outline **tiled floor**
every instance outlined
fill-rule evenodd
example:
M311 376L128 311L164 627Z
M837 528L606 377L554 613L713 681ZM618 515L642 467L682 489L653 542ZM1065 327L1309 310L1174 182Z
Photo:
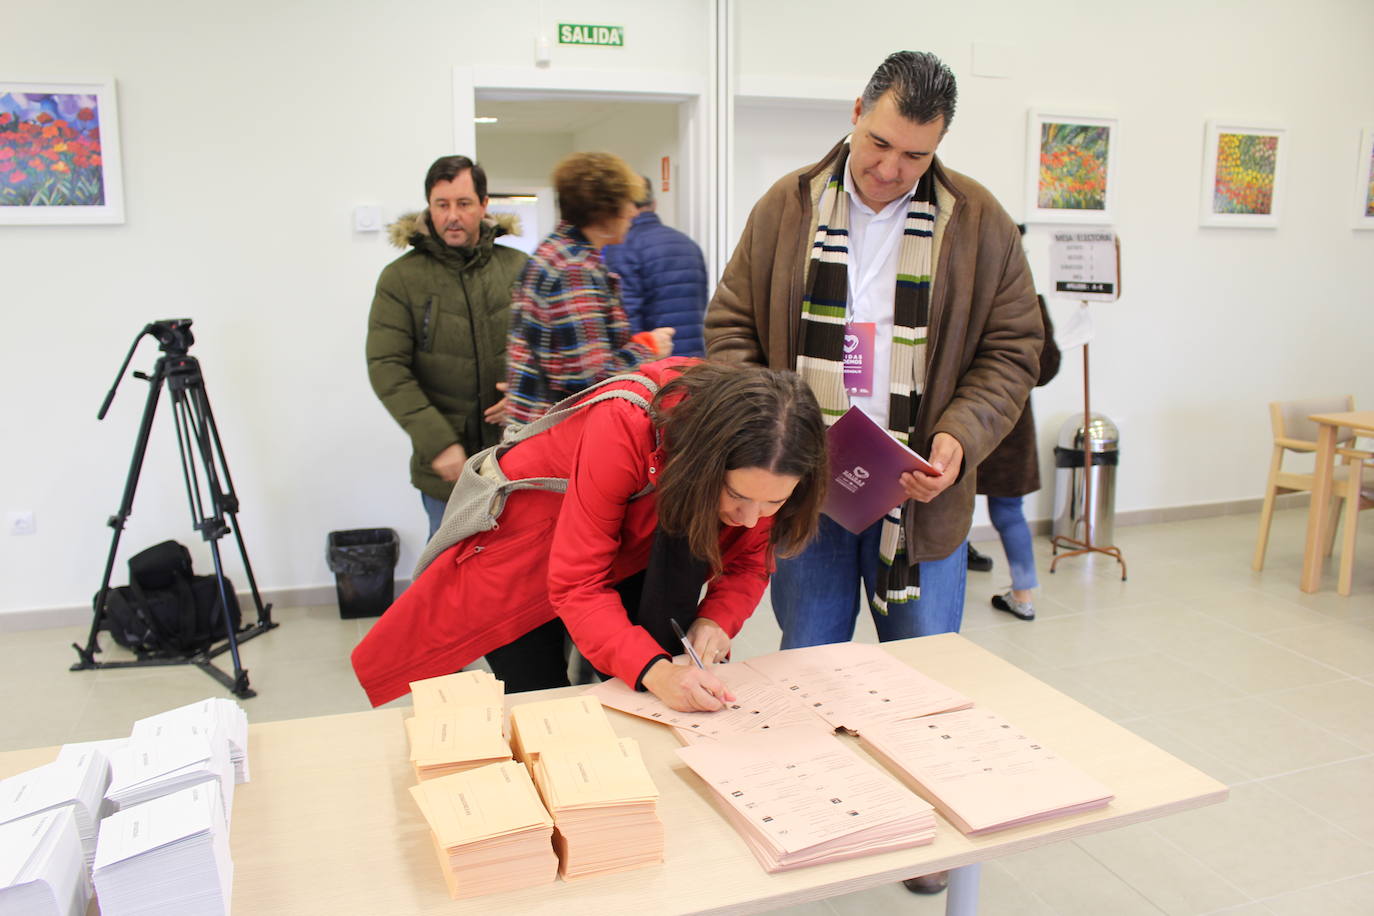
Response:
M1228 913L1237 916L1334 916L1374 914L1374 561L1374 513L1364 513L1360 534L1365 557L1349 599L1334 593L1334 564L1329 564L1323 592L1304 596L1297 587L1305 511L1278 512L1265 572L1250 571L1256 516L1247 515L1117 529L1117 540L1130 566L1129 582L1107 558L1068 559L1050 576L1048 541L1037 540L1044 556L1035 622L1023 623L987 607L988 597L1006 587L1005 562L996 542L980 545L997 560L993 573L970 573L964 635L1233 787L1224 804L998 860L983 867L982 913L992 916L1112 916ZM0 686L8 700L0 728L0 750L122 735L134 718L220 692L199 670L175 668L65 673L84 630L69 629L0 634ZM333 607L277 610L281 627L243 646L243 659L259 696L244 703L253 722L367 709L346 658L370 621L341 621ZM795 916L853 916L898 910L919 915L943 912L943 896L922 899L895 885L784 911ZM737 658L773 651L778 633L766 606L753 617L736 643ZM873 641L872 623L863 622L857 638Z

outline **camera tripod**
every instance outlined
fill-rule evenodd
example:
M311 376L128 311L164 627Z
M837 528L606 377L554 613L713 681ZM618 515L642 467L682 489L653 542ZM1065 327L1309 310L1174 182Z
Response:
M95 599L94 616L86 647L72 643L80 659L69 670L180 665L195 665L242 699L255 696L240 658L238 645L279 625L271 620L271 604L263 604L251 567L237 517L239 507L206 391L198 360L186 353L195 340L190 331L191 319L169 319L150 323L138 333L97 416L103 420L140 341L145 335L157 337L163 355L156 362L151 375L136 371L132 375L150 383L119 511L107 520L114 533L101 584ZM224 642L190 654L170 652L137 652L135 661L96 661L99 631L107 626L106 601L120 538L131 509L159 399L164 383L170 394L182 472L194 527L209 544L218 585ZM228 610L230 606L218 540L233 530L257 612L257 622L236 630ZM215 667L212 660L227 651L232 656L233 676Z

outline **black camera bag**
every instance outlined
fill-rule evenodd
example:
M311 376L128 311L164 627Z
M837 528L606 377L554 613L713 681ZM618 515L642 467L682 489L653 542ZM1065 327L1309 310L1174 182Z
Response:
M130 586L109 588L104 609L106 626L116 643L139 654L171 654L190 655L207 649L225 635L218 581L214 575L195 576L188 549L177 541L167 541L142 551L129 559ZM232 626L238 631L241 623L241 612L231 583L225 578Z

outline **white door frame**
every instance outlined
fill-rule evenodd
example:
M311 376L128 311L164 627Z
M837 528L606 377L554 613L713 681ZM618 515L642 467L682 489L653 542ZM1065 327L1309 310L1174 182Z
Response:
M630 70L599 70L454 66L453 71L454 150L469 151L477 149L474 121L479 93L483 99L522 100L546 99L552 96L583 100L632 99L636 101L680 103L679 142L681 157L677 172L681 182L679 215L683 230L697 240L707 253L713 252L717 243L717 209L707 166L714 160L707 79L688 74Z

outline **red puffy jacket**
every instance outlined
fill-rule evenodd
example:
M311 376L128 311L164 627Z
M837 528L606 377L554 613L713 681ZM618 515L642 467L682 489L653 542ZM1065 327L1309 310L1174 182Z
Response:
M631 624L613 584L645 569L657 520L655 491L631 500L659 472L665 459L646 411L616 398L579 411L545 432L514 447L500 459L508 478L565 477L570 481L566 495L520 490L509 497L496 530L474 535L440 554L381 617L351 655L355 673L374 706L408 693L410 681L451 673L560 615L579 649L595 667L633 684L650 660L664 651L644 629ZM720 538L723 571L710 581L698 615L715 621L733 638L759 602L771 571L770 535L772 518L764 518L753 528L722 527ZM664 385L685 366L682 359L644 364L637 370ZM643 389L637 382L625 381L624 386Z

